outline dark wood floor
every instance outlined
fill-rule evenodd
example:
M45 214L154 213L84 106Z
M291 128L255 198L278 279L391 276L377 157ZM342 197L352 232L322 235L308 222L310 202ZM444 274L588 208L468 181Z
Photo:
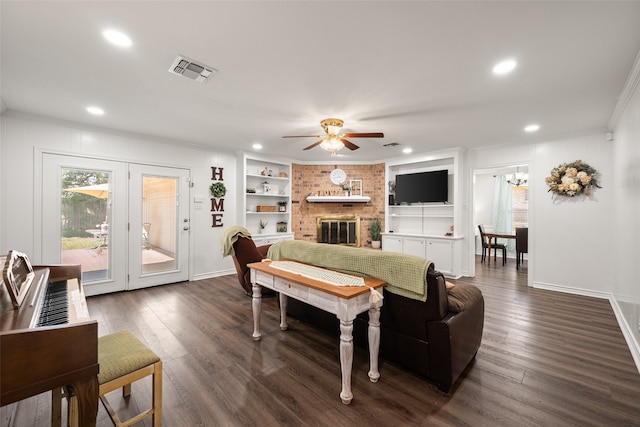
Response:
M164 426L362 426L366 425L395 426L603 426L640 425L640 377L608 301L529 288L526 284L526 266L517 273L513 259L506 266L478 264L476 278L456 281L478 285L487 301L483 342L475 360L449 395L443 394L425 380L382 360L380 381L374 385L367 379L368 359L366 352L356 347L352 382L354 399L350 407L341 404L340 393L339 341L293 319L287 332L279 331L276 298L266 298L263 307L263 339L257 343L252 340L251 300L241 289L233 276L89 298L89 310L98 321L100 335L127 328L164 359L163 411ZM1 426L47 426L50 408L49 395L44 394L1 409ZM115 392L111 398L116 408L125 412L150 401L150 382L143 380L133 385L133 396L127 403ZM101 427L111 425L102 406L98 416Z

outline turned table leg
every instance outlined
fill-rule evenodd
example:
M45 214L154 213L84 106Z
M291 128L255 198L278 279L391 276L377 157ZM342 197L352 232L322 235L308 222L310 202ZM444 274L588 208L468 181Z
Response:
M252 286L252 298L252 305L254 325L253 340L260 340L261 338L260 326L261 308L261 286L255 283Z
M285 329L286 331L288 327L287 320L287 305L288 299L287 295L283 294L284 293L279 293L279 300L280 304L281 316L280 329L284 331Z
M369 312L369 320L368 335L370 359L370 369L368 373L371 382L377 382L380 377L378 366L378 362L380 339L380 305L370 307Z
M351 389L351 378L353 358L353 338L352 334L353 328L353 322L340 320L340 329L341 333L340 338L340 357L342 376L342 390L340 394L341 399L344 404L350 404L353 398L353 395Z

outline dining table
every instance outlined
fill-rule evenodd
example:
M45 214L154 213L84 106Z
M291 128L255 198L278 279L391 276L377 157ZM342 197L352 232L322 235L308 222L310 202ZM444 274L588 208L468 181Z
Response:
M487 238L488 242L488 248L487 246L489 256L487 258L488 265L490 265L491 260L491 256L492 240L499 238L508 239L516 239L516 235L514 234L508 234L504 232L488 232L484 231L486 232L484 233Z

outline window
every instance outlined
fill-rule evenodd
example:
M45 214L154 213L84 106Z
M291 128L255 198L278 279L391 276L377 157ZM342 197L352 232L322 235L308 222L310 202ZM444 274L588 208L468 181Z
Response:
M512 186L512 225L513 229L521 227L528 227L528 185Z

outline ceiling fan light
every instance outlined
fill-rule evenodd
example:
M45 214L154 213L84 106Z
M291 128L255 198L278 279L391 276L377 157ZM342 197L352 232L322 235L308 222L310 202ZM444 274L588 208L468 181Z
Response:
M328 136L320 145L321 148L332 153L332 155L335 155L335 152L343 148L344 148L344 144L334 135L330 134Z

